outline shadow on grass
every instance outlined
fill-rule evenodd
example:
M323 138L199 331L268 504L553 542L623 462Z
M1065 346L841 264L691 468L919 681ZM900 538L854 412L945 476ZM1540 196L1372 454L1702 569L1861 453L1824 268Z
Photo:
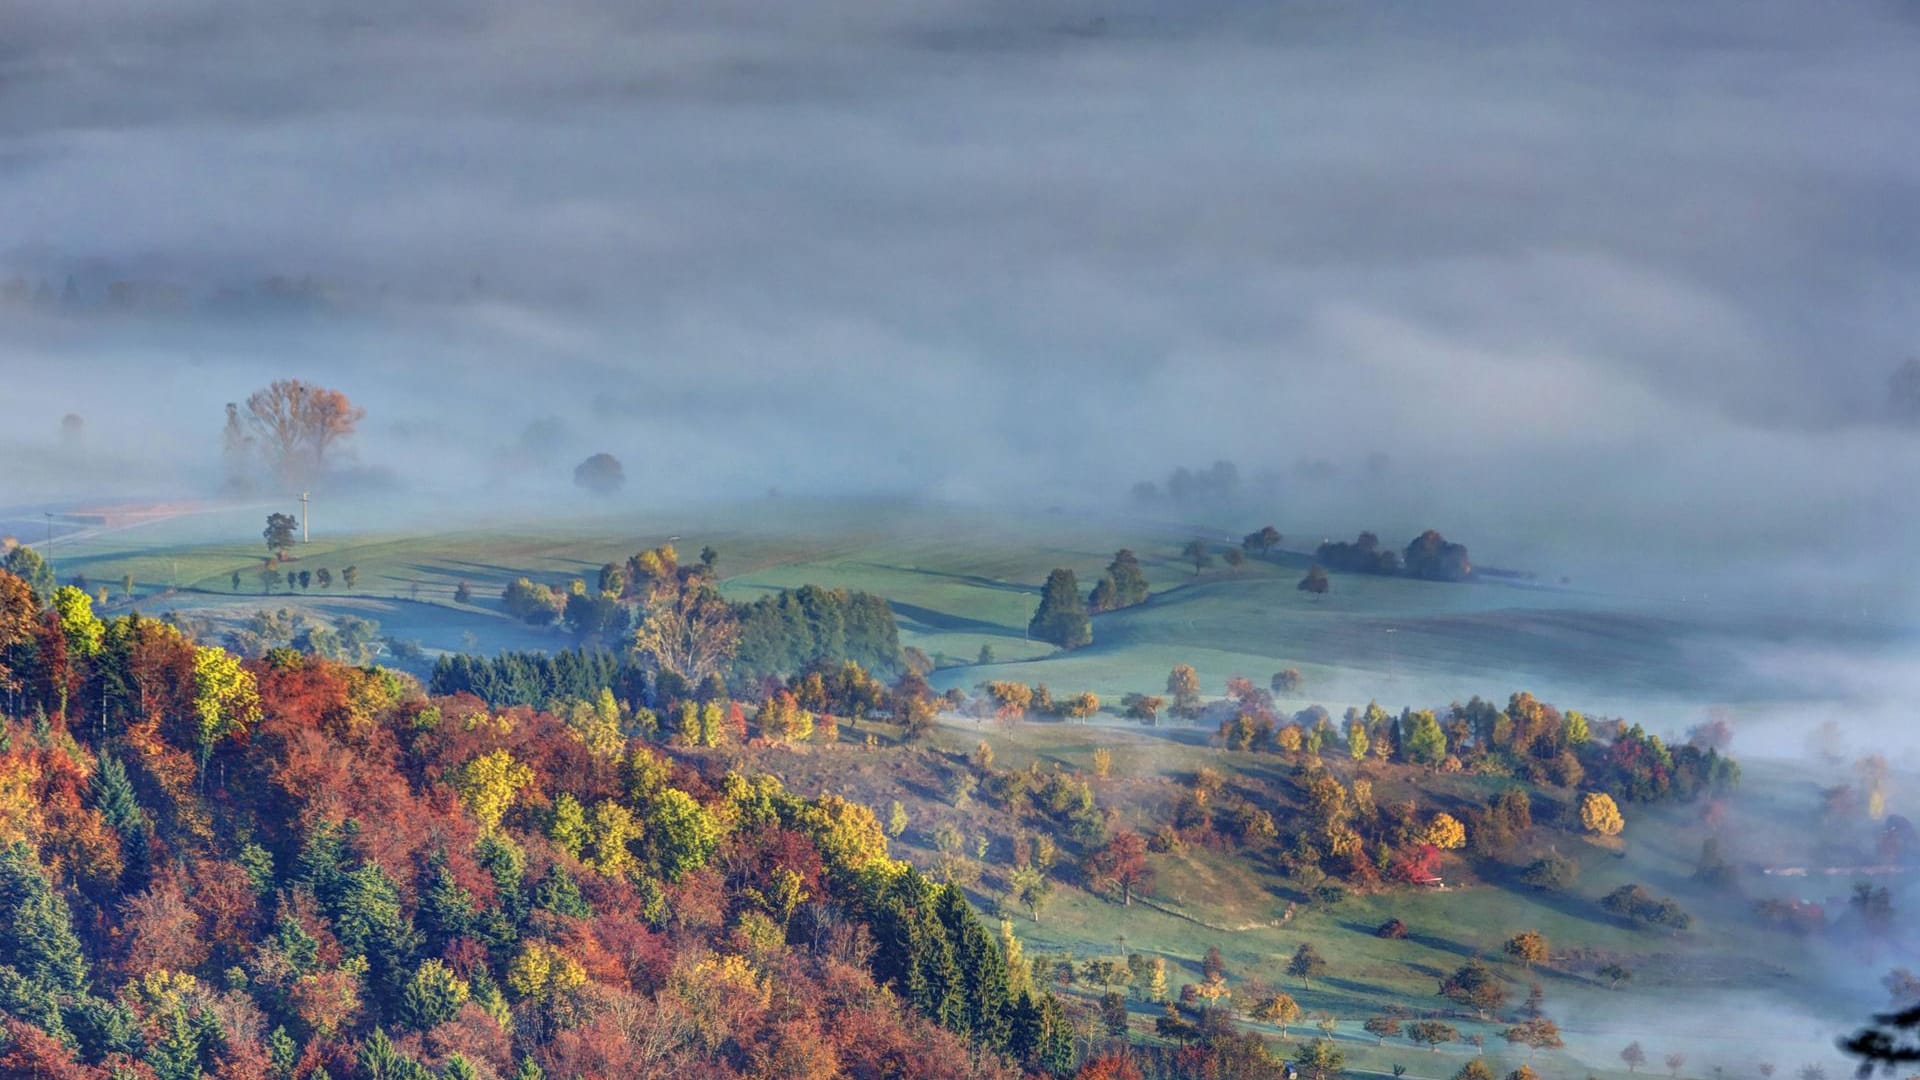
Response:
M1004 636L1023 636L1015 629L1005 625L972 618L954 615L923 606L892 600L888 603L896 615L911 623L911 628L927 632L968 632Z
M979 588L1038 596L1041 590L1039 586L997 580L980 575L933 570L917 567L908 567L879 563L857 563L875 569L944 579Z

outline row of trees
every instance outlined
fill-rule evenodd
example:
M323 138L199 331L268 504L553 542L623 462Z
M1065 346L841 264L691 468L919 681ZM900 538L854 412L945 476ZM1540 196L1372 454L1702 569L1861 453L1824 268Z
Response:
M1386 575L1405 575L1429 580L1457 582L1467 580L1472 574L1473 567L1465 546L1447 541L1438 531L1428 529L1407 545L1403 554L1382 547L1375 533L1363 532L1353 541L1325 541L1315 550L1317 564L1337 571Z

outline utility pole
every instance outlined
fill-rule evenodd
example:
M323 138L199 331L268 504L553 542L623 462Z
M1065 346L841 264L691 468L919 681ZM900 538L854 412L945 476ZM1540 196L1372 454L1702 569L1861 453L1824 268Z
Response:
M307 543L309 539L308 530L308 512L309 492L303 492L299 499L302 503L302 544Z

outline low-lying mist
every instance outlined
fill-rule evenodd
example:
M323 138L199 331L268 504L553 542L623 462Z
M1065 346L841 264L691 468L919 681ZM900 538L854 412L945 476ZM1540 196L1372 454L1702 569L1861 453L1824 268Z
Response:
M369 410L338 480L358 493L402 493L417 511L485 496L498 514L532 518L593 505L570 483L572 465L600 450L624 462L628 504L767 494L885 494L1013 507L1124 511L1131 483L1220 458L1283 478L1269 497L1183 516L1327 535L1440 528L1488 563L1617 588L1779 597L1893 621L1912 615L1914 432L1889 423L1888 376L1912 351L1914 142L1886 137L1920 109L1913 13L1885 3L1815 13L1793 4L1612 5L1600 16L1481 3L1373 16L1322 5L1138 4L819 6L773 13L730 5L427 5L405 13L349 2L296 16L201 0L179 6L13 10L2 47L0 338L0 505L219 493L222 406L281 376L341 388Z

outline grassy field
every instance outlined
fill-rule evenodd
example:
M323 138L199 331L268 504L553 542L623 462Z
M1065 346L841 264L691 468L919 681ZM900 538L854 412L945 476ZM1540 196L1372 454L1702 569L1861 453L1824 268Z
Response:
M1284 666L1305 673L1301 694L1282 705L1439 704L1476 693L1499 700L1521 688L1562 704L1676 731L1715 704L1744 704L1758 696L1740 654L1807 629L1777 616L1732 608L1499 584L1454 585L1336 574L1331 595L1314 598L1294 588L1308 560L1298 553L1197 573L1174 555L1188 537L1222 530L1083 522L1048 516L1014 525L956 512L878 506L788 504L641 520L572 521L534 528L405 532L369 527L299 545L288 570L331 568L333 589L260 595L260 511L236 509L75 536L54 546L59 574L114 588L131 573L139 608L226 620L269 606L376 618L391 635L438 650L564 647L569 637L507 618L498 592L519 575L556 583L670 539L689 557L708 543L719 550L724 593L738 600L807 583L875 591L892 602L905 642L935 656L940 687L1003 679L1048 683L1058 695L1090 688L1111 704L1127 691L1158 692L1174 663L1193 663L1210 694L1234 674L1265 680ZM1547 1075L1612 1074L1623 1043L1639 1037L1653 1057L1685 1048L1695 1077L1717 1064L1745 1076L1757 1060L1776 1060L1787 1075L1805 1061L1829 1061L1832 1032L1857 1010L1851 1001L1808 999L1800 1026L1731 1033L1724 1017L1792 1002L1822 978L1822 962L1794 939L1754 929L1746 918L1707 918L1682 940L1625 928L1599 914L1593 898L1632 880L1704 912L1723 904L1688 880L1704 833L1689 807L1636 814L1623 855L1579 844L1582 878L1574 899L1468 881L1446 892L1391 892L1280 920L1301 891L1270 868L1204 849L1161 858L1151 901L1126 908L1065 886L1039 922L1016 918L1029 949L1087 957L1137 949L1169 958L1173 984L1197 980L1200 955L1217 944L1233 976L1287 987L1308 1010L1335 1017L1355 1068L1380 1071L1404 1063L1415 1077L1451 1077L1467 1049L1431 1054L1400 1041L1380 1049L1357 1029L1361 1018L1390 1006L1433 1012L1437 979L1472 955L1494 956L1515 929L1538 928L1561 950L1592 950L1619 957L1638 973L1629 987L1612 991L1573 964L1537 973L1570 1047L1533 1062ZM986 737L1003 763L1086 770L1096 745L1112 749L1115 779L1099 783L1102 801L1126 816L1147 813L1159 785L1181 782L1202 764L1248 776L1274 763L1208 747L1204 731L1172 726L1146 731L1107 714L1090 724L1023 724L1016 732L951 720L937 743L956 754ZM1023 632L1049 569L1067 565L1088 588L1120 546L1138 551L1155 591L1147 605L1096 617L1094 646L1062 656ZM853 744L775 764L799 786L840 788L879 805L898 797L914 811L905 850L931 865L931 828L944 819L972 833L980 823ZM1748 783L1779 797L1741 806L1757 829L1775 829L1813 803L1810 778L1755 770ZM1281 974L1287 955L1310 940L1330 959L1328 976L1303 989ZM1371 930L1390 916L1413 928L1408 941L1381 941ZM1502 1071L1518 1062L1485 1026L1481 1032ZM338 573L358 566L358 587L346 591ZM461 581L471 585L472 603L454 601ZM992 872L976 899L993 904ZM1869 631L1833 630L1842 644ZM996 662L973 663L984 644Z

